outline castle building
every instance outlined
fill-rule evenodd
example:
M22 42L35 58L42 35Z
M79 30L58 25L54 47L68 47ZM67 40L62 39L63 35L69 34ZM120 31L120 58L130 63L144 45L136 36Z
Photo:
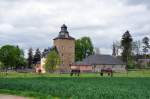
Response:
M82 72L99 72L102 70L100 69L110 68L114 71L117 72L118 70L118 72L122 71L126 71L126 64L120 60L113 56L109 55L103 55L98 53L100 52L94 54L87 57L81 61L79 62L75 62L75 38L71 37L68 32L67 27L64 23L61 27L61 29L57 37L53 39L53 47L44 50L44 51L42 55L41 61L36 65L36 72L44 73L46 72L44 67L46 58L48 54L49 53L53 50L57 50L55 51L59 54L61 61L58 72L59 71L62 72L70 72L70 70L80 70ZM57 70L56 71L57 73Z
M69 34L68 29L67 31L67 27L64 23L61 27L61 29L58 36L52 40L54 40L54 45L57 49L59 56L60 54L61 61L60 70L65 71L71 70L70 69L70 65L74 63L75 61L75 38L71 37Z

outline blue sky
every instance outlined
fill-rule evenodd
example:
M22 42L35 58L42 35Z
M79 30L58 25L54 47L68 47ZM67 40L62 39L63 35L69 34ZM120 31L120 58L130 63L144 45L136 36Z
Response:
M35 49L36 47L41 49L49 47L53 45L53 38L57 36L60 30L60 26L65 23L68 27L68 31L69 31L71 35L77 39L83 36L89 36L92 40L95 47L100 48L101 53L110 54L112 53L111 48L112 50L112 42L120 40L123 33L128 29L135 40L141 40L145 36L149 37L150 33L150 0L0 0L0 46L7 44L19 45L22 49L26 50L31 47Z

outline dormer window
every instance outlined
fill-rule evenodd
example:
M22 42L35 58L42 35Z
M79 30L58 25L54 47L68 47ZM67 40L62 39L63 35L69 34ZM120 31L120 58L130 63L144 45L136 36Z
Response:
M61 37L62 36L66 34L63 32L60 33Z

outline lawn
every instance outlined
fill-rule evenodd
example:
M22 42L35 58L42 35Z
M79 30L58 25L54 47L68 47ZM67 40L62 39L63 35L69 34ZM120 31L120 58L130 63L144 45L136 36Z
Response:
M114 74L114 77L109 77L105 75L105 77L100 77L99 74L83 74L82 73L80 77L71 77L67 74L49 74L39 75L32 73L10 73L7 77L2 75L1 74L0 83L0 93L7 93L26 96L42 99L93 99L142 99L150 99L150 72L148 71L135 71L137 72L122 73L118 73Z

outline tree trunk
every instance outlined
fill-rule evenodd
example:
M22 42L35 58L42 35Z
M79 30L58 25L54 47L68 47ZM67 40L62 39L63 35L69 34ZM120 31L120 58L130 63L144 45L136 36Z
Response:
M146 57L146 52L145 54L145 59L144 63L145 61L145 66L144 66L145 68L147 64Z
M6 66L5 71L6 77L8 74L8 68Z

